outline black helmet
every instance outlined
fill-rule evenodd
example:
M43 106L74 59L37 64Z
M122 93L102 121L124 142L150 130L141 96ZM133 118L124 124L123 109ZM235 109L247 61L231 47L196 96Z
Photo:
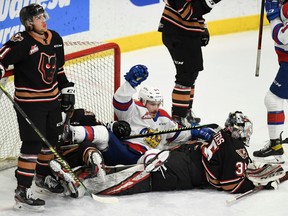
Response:
M20 20L23 26L24 25L27 29L27 22L25 21L29 21L31 22L33 21L33 17L43 13L47 16L47 14L41 5L33 3L34 4L31 4L22 8L20 12Z

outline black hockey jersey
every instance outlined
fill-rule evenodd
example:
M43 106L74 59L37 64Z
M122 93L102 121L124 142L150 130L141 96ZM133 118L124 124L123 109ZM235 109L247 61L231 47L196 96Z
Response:
M250 159L246 148L245 147L244 143L231 137L228 133L223 130L221 130L213 136L211 143L202 147L202 155L203 153L202 161L206 174L207 181L215 187L221 189L235 193L241 193L249 190L255 187L254 186L253 183L248 180L245 176L245 171L251 159Z
M165 6L160 22L159 26L158 31L165 33L181 34L188 35L198 34L204 32L204 24L205 20L204 20L201 15L200 17L195 17L193 13L194 13L194 9L191 1L181 0L167 0Z
M15 34L0 50L0 62L6 69L10 65L14 65L15 100L19 102L38 102L42 103L45 102L45 108L50 103L56 102L60 94L59 89L64 84L68 82L65 74L63 68L65 60L64 59L64 52L63 41L59 34L54 31L48 30L46 39L35 38L33 35L25 31Z

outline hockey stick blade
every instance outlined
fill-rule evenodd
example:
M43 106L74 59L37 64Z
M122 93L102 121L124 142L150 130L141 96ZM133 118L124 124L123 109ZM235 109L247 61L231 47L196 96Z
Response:
M266 188L263 186L259 186L257 187L256 187L244 193L237 195L231 199L227 200L226 199L226 204L230 205L230 204L234 203L234 202L246 197L249 195L251 195L260 191ZM288 180L288 171L286 171L285 175L279 179L279 183L280 183L284 182Z
M93 199L94 200L101 203L111 204L118 203L119 201L119 199L115 197L111 197L103 196L96 195L92 193L91 192L91 196Z

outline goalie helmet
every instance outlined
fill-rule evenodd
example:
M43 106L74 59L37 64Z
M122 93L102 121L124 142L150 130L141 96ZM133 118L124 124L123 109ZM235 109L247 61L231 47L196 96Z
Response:
M24 25L27 31L29 31L33 30L33 17L38 15L44 13L44 16L47 21L49 19L49 15L48 14L41 5L33 3L34 4L31 4L22 8L20 12L20 20L22 24L23 25Z
M253 125L252 123L247 116L243 115L244 114L240 111L235 111L237 112L230 112L228 117L225 123L225 130L231 133L231 137L235 138L236 139L240 139L246 146L250 146L249 145L250 138L253 132Z
M147 101L158 102L163 103L163 97L158 88L148 87L144 87L140 89L138 97L140 102L142 102L144 105L145 106L147 102Z

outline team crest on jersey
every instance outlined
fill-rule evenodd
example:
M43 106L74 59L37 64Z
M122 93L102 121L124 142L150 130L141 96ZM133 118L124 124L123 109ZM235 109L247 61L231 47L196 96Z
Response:
M37 45L36 44L32 46L31 47L31 48L29 52L29 55L31 55L39 51L39 49Z
M56 55L54 55L50 56L44 53L41 53L41 57L39 62L38 69L42 76L42 79L45 83L50 84L53 82L54 74L55 76L56 66Z
M150 112L146 112L141 118L142 119L151 119L151 117L149 113Z
M10 40L14 42L18 42L23 40L24 39L21 34L22 33L17 33L11 37Z
M244 159L248 158L248 154L246 150L243 148L241 149L237 149L236 151L239 156Z

